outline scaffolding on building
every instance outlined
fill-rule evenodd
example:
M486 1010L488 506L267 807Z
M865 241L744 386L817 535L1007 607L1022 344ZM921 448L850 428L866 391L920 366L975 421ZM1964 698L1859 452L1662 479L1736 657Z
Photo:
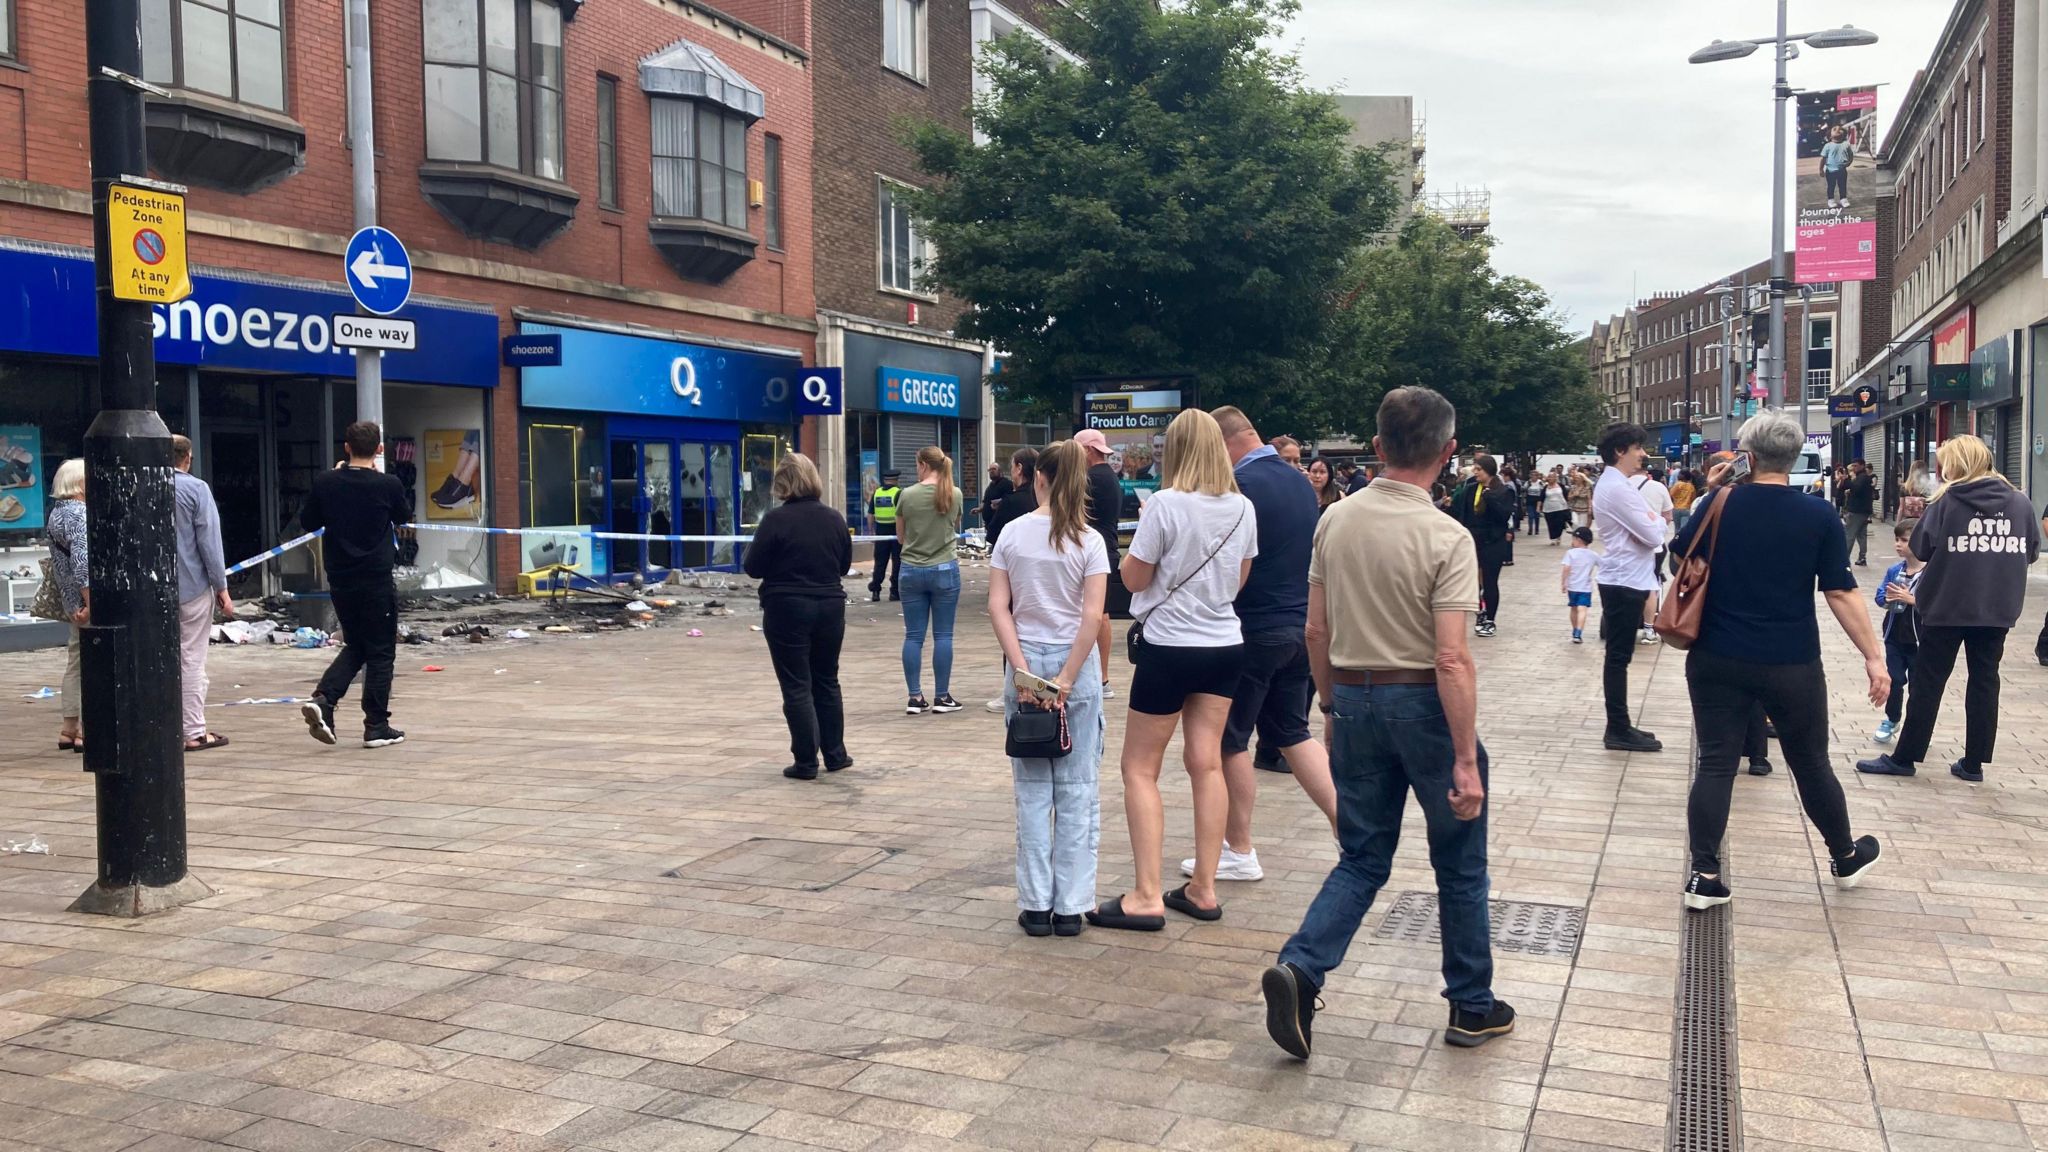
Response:
M1483 186L1469 188L1461 186L1449 192L1429 193L1418 198L1419 207L1447 223L1462 236L1471 237L1485 233L1490 225L1491 192Z

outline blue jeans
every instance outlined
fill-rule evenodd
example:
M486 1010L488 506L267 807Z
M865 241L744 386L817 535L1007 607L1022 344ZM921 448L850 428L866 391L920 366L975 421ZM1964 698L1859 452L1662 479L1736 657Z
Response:
M933 668L937 696L948 696L953 658L953 635L961 587L958 562L951 561L935 566L903 566L900 573L905 629L902 659L909 695L921 696L921 673L924 639L928 624L934 641Z
M1388 878L1398 842L1407 793L1412 789L1425 815L1430 857L1437 879L1446 999L1460 1009L1482 1014L1493 1010L1485 812L1471 822L1457 820L1448 802L1454 756L1450 733L1435 685L1339 686L1335 690L1330 757L1337 795L1340 860L1313 901L1298 932L1282 948L1279 959L1298 968L1320 989L1328 972L1341 965L1349 944ZM1488 756L1481 745L1477 760L1483 787L1488 775Z
M1017 880L1019 908L1074 916L1095 907L1097 866L1100 833L1099 768L1104 742L1102 687L1092 656L1067 702L1072 752L1058 760L1012 758L1017 814ZM1063 670L1072 646L1022 643L1022 648L1032 673L1051 680ZM1017 711L1014 681L1005 681L1006 720Z

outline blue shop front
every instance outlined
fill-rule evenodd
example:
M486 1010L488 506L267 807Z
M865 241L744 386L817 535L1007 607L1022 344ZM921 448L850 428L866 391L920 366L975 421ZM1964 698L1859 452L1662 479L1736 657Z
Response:
M170 429L194 441L194 471L213 486L221 514L224 549L231 564L299 535L298 514L313 477L336 462L341 430L356 417L354 353L334 345L333 316L356 312L343 285L195 265L190 298L154 309L158 409ZM97 410L94 276L90 252L82 248L0 239L0 436L0 566L11 578L40 554L48 481L63 460L80 455L86 429ZM418 297L398 314L418 324L419 351L384 354L387 462L411 491L419 519L486 521L490 401L498 380L498 316L487 306ZM489 552L480 536L424 533L407 543L400 583L433 590L490 586ZM301 549L233 578L236 596L317 589L320 583L315 552ZM443 460L427 458L441 440L456 445Z
M792 386L803 364L798 353L710 343L652 330L521 320L516 339L536 354L521 368L520 475L524 531L519 554L528 571L561 564L595 577L662 576L675 569L737 569L744 552L736 540L606 540L597 533L651 536L739 537L751 534L771 505L772 472L783 454L793 450L799 421L792 406Z

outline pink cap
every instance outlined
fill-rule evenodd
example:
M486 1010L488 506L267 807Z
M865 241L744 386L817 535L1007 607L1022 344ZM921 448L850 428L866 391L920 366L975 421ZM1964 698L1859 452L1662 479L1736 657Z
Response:
M1073 438L1074 442L1081 447L1108 455L1112 451L1104 434L1098 429L1089 428L1079 431Z

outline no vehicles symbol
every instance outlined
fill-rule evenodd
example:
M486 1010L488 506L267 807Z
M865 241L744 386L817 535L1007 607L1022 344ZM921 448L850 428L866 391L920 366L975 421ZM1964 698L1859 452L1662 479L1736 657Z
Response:
M161 262L166 255L166 244L162 236L155 230L146 228L138 231L134 237L133 246L137 257L146 264L153 266Z

